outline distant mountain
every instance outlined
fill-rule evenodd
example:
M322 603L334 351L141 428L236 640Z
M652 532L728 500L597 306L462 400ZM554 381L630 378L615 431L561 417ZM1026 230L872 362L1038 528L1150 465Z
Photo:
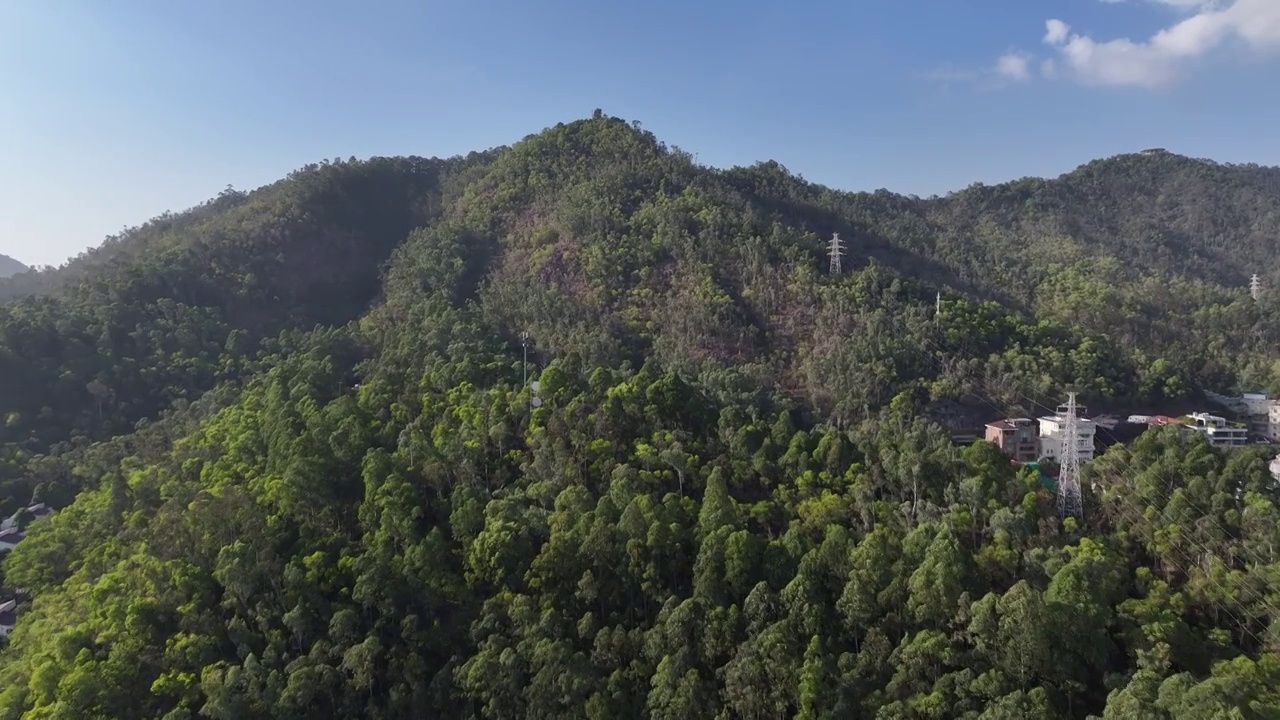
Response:
M5 278L25 272L30 269L24 264L4 255L0 255L0 278Z

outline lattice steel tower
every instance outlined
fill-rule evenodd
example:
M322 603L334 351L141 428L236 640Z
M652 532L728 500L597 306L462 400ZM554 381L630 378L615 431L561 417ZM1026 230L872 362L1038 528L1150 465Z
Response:
M1057 484L1057 504L1060 516L1065 517L1069 516L1078 517L1082 516L1082 500L1080 484L1079 426L1075 393L1069 393L1067 405L1063 413L1061 458L1059 476Z
M841 259L843 248L843 243L838 233L834 233L829 245L829 255L830 259L829 272L833 275L841 274L842 270L841 263Z
M1250 283L1250 292L1252 297L1256 302L1260 298L1262 287L1259 276L1255 272L1252 276Z

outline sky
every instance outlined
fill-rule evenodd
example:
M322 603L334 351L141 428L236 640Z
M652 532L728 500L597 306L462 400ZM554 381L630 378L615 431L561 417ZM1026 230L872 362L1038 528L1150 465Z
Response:
M1280 0L737 0L652 0L642 3L571 0L221 0L212 3L159 0L3 0L0 4L0 252L32 265L58 265L111 235L162 213L195 206L228 186L252 190L320 159L390 155L446 156L511 143L549 126L589 116L597 108L642 125L707 164L725 167L772 159L810 180L846 190L888 189L924 196L1027 176L1057 176L1095 158L1154 147L1225 162L1280 163Z

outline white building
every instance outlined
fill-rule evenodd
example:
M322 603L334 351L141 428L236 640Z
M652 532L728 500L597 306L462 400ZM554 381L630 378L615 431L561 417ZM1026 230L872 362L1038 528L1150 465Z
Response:
M1280 482L1280 455L1279 455L1271 461L1269 468L1271 473L1276 480Z
M1212 447L1240 447L1249 444L1248 428L1231 424L1225 418L1205 413L1195 413L1190 415L1184 427L1190 431L1204 435Z
M1063 435L1067 420L1061 409L1058 414L1039 418L1040 432L1040 455L1059 463L1064 443ZM1078 455L1081 462L1088 462L1094 458L1097 426L1093 420L1081 417L1076 417L1077 434L1076 443Z
M1268 427L1268 437L1273 440L1280 441L1280 401L1273 400L1270 406L1268 416L1269 420Z

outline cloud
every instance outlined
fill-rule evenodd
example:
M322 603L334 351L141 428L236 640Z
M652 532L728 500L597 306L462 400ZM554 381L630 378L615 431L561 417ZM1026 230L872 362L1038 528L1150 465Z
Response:
M1025 81L1031 79L1031 57L1024 53L1010 52L1000 57L997 61L995 70L999 76L1016 81Z
M1220 0L1147 0L1147 2L1166 6L1185 11L1212 8L1221 5ZM1102 0L1102 2L1109 4L1119 4L1127 2L1129 0Z
M1020 83L1032 80L1035 57L1029 53L1012 50L997 59L994 65L981 68L963 67L948 63L922 74L922 78L941 87L949 87L957 85L968 86L983 91L992 91L1007 87L1012 83Z
M1070 31L1070 26L1058 19L1051 19L1046 22L1046 34L1044 38L1044 43L1055 44L1060 44L1066 40Z
M1261 53L1280 52L1280 0L1145 0L1182 11L1187 16L1143 40L1124 38L1101 40L1074 32L1069 24L1059 19L1047 20L1042 41L1051 49L1053 64L1041 63L1041 74L1046 77L1064 75L1088 86L1130 86L1156 88L1173 83L1190 63L1224 47L1238 47ZM1031 56L1012 54L1023 59L1022 69L1029 71ZM1002 73L1009 53L996 62ZM1106 2L1121 2L1125 0L1102 0Z

